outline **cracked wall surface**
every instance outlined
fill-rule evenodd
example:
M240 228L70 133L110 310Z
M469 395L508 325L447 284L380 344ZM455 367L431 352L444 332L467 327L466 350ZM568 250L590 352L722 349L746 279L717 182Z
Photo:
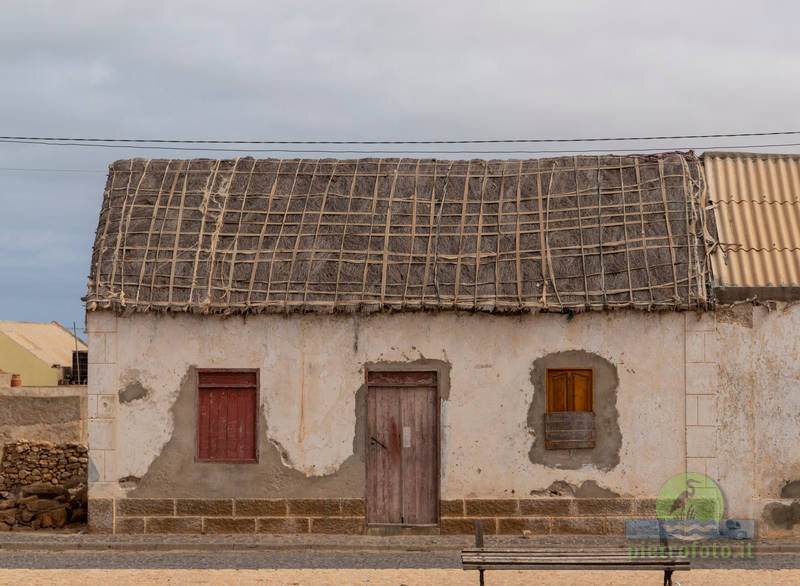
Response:
M224 319L216 316L137 314L121 317L95 311L89 314L89 330L95 322L113 324L117 361L106 366L108 388L96 391L116 397L115 416L102 422L114 430L113 447L105 448L114 465L104 465L105 488L113 494L154 495L160 491L201 496L219 495L226 490L246 490L248 495L284 495L296 490L309 495L363 496L363 456L358 452L364 372L366 365L409 365L425 369L447 364L449 387L441 389L442 497L451 498L526 495L561 480L577 484L590 480L623 495L655 495L663 472L682 470L682 378L666 375L653 382L652 371L660 369L665 373L682 370L682 317L678 314L586 314L569 321L562 315L497 316L449 313L357 316L265 315ZM529 454L535 438L528 428L527 413L535 392L529 375L535 361L544 355L578 348L601 355L618 367L618 418L622 437L618 464L610 468L588 464L575 471L530 462ZM193 368L259 368L262 418L259 446L265 466L194 464L194 399L190 373ZM216 470L245 469L225 487ZM638 455L657 452L662 456L659 462ZM285 483L267 479L277 475L285 475Z
M619 452L622 442L618 419L617 402L617 391L620 383L615 365L599 355L581 350L571 350L548 354L535 360L531 372L531 381L534 386L534 394L528 414L528 425L535 438L530 451L531 462L563 469L579 469L589 466L596 467L602 470L612 470L619 462ZM595 414L595 430L596 446L590 449L552 450L546 449L544 443L544 415L546 411L546 380L547 370L552 368L580 368L591 369L593 374L593 410Z
M709 403L708 421L714 424L716 431L714 450L717 454L709 473L718 479L726 499L726 505L731 514L763 521L761 535L800 535L800 523L791 521L800 506L800 494L795 496L790 483L800 480L800 336L800 306L778 303L768 307L746 305L719 316L713 330L715 370L713 374L716 391Z
M262 315L224 319L219 316L89 313L87 319L91 350L89 426L92 496L237 497L363 497L364 366L370 365L446 364L449 386L441 400L441 498L520 498L545 492L556 482L578 487L588 482L620 497L653 498L667 477L687 470L705 472L721 484L729 517L762 519L769 503L792 507L795 498L787 486L800 479L800 452L798 448L800 357L796 332L800 330L800 307L781 307L776 310L739 308L717 314L616 312L580 314L571 319L554 313L500 316L446 312L369 315ZM620 440L614 465L588 461L575 470L529 459L538 432L529 425L528 414L539 390L530 377L537 360L573 350L599 356L616 370L616 406ZM194 368L259 368L261 409L258 465L195 464L192 373ZM774 530L798 532L799 524L788 530L784 515L772 515L783 524Z

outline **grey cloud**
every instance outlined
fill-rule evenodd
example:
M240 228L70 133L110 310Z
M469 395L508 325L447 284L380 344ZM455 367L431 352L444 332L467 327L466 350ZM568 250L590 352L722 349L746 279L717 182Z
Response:
M0 134L209 138L467 138L669 134L800 128L800 50L795 33L800 7L796 2L477 2L255 2L52 2L8 3L3 12L4 31L0 38ZM0 289L0 319L82 320L80 296L84 293L91 243L104 185L104 175L0 172L0 267L3 282L15 285ZM104 169L110 160L135 156L227 156L221 153L50 147L0 144L0 167ZM698 141L696 146L727 144L723 141Z

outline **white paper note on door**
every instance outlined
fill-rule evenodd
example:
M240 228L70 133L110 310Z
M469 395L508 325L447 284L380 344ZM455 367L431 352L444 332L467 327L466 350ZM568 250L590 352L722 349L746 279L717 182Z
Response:
M411 448L411 428L408 426L403 426L403 448Z

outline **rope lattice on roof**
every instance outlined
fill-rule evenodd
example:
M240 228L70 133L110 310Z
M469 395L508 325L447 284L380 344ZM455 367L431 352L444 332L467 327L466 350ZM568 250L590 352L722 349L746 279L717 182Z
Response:
M707 305L704 186L698 159L692 154L670 153L656 156L580 156L540 160L444 161L426 159L288 160L242 158L230 160L127 160L111 165L94 246L87 304L89 309L223 313L453 309L505 312L537 310L573 311L630 307L644 309L693 309Z

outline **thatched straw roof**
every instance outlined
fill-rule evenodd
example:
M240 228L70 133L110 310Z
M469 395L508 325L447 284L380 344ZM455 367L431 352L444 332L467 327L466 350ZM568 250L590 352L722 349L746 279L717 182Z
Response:
M125 160L111 164L93 250L87 309L216 313L454 309L506 312L535 310L570 311L611 308L690 309L706 305L704 184L698 159L692 154L671 153L651 156L585 156L536 160L450 161L424 159L288 160L242 158L233 160Z

